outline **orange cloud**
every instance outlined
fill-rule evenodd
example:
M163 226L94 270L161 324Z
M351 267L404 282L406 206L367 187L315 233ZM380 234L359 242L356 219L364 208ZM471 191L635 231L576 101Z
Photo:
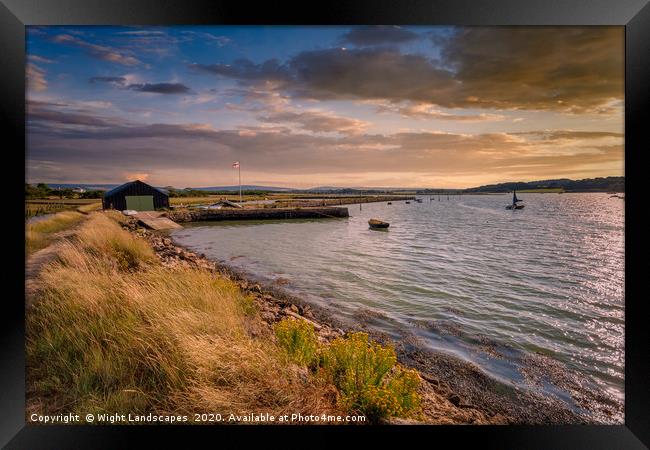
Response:
M29 89L36 91L42 91L46 90L48 85L47 81L45 77L45 70L39 67L32 63L28 63L26 69L27 82Z
M125 173L123 174L123 178L127 181L134 181L136 180L145 181L150 177L150 173L137 172L135 173Z

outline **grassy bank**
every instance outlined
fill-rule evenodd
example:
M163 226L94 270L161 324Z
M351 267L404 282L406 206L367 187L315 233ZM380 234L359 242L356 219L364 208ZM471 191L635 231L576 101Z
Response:
M26 200L25 205L25 220L32 218L32 217L66 211L75 211L88 212L99 209L101 206L101 200L95 199L41 199L39 200Z
M251 297L245 294L232 282L205 269L163 266L147 242L120 227L121 214L95 212L90 215L58 253L58 259L40 272L41 288L27 316L28 413L117 413L192 414L196 413L245 414L255 413L311 415L361 413L376 419L390 415L411 415L417 412L415 385L400 383L402 377L390 349L384 349L380 358L368 355L378 354L382 348L356 335L325 346L316 343L311 330L289 323L273 331L262 322ZM310 345L306 359L296 358L296 347L305 348Z
M75 211L64 211L55 214L36 223L31 223L26 225L26 246L27 254L30 254L47 246L53 241L58 233L71 227L81 222L85 216L79 212Z

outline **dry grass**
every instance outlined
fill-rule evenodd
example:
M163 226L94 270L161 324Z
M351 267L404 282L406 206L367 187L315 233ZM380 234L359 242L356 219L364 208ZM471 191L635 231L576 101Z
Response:
M49 245L55 237L56 233L60 232L77 224L84 219L85 216L75 211L64 211L54 214L53 216L31 224L26 224L26 248L28 254L32 253Z
M101 199L90 199L72 198L68 198L48 197L50 198L34 199L26 199L26 203L31 204L52 204L79 205L83 205L100 202L101 204Z
M97 201L99 202L85 204L77 208L77 211L84 213L87 213L101 209L102 205L101 201Z
M213 203L219 200L220 196L206 196L204 197L171 197L169 200L171 205L187 205L202 204Z
M27 316L28 405L42 413L72 412L159 413L189 414L196 413L246 414L251 412L319 414L335 412L331 387L300 372L269 336L254 339L247 331L258 318L251 313L250 299L232 283L209 272L196 269L162 267L146 242L121 229L109 213L92 213L76 235L62 246L58 261L48 266L41 274L43 288Z
M26 200L25 205L25 220L30 219L31 217L65 211L72 211L76 210L85 213L101 208L101 199L57 199L53 200L49 199L40 199L38 200Z
M72 205L67 205L59 203L29 203L25 202L25 221L33 217L42 215L51 214L58 212L67 211L76 209L76 206Z
M225 199L231 201L238 202L240 197L238 193L234 193L230 194L218 194L209 196L195 197L170 197L170 205L178 206L183 205L187 205L210 204L222 199ZM264 196L260 195L243 195L242 198L244 201L257 200L262 200L267 197L272 199L271 195Z

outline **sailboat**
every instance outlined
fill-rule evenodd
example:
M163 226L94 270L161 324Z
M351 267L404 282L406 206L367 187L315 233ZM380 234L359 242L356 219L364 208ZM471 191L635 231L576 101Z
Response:
M512 204L505 207L506 209L511 210L523 209L525 205L518 205L517 203L523 201L518 199L516 195L516 191L513 190L513 197Z

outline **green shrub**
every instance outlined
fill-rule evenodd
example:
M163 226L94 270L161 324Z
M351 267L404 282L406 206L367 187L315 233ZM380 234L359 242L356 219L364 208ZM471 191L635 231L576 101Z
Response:
M293 362L313 368L326 382L334 384L340 393L342 406L351 413L363 414L371 421L375 422L379 419L392 416L405 417L417 416L421 410L420 406L421 400L417 391L420 380L417 371L404 368L398 364L395 352L392 347L385 347L370 340L366 333L353 333L344 338L337 338L328 345L320 347L312 325L303 320L283 319L274 328L280 347L284 348Z
M286 350L290 358L295 362L302 365L309 366L313 365L316 360L318 353L318 341L312 325L303 320L285 319L275 325L275 332L279 345Z
M255 303L254 297L251 295L241 295L240 305L245 316L252 316L256 314L258 310Z
M353 333L346 338L337 338L321 353L321 373L339 389L344 406L351 411L365 414L371 421L390 416L412 416L420 410L420 399L417 393L419 378L416 371L404 369L397 364L396 355L393 349L370 341L366 333Z

